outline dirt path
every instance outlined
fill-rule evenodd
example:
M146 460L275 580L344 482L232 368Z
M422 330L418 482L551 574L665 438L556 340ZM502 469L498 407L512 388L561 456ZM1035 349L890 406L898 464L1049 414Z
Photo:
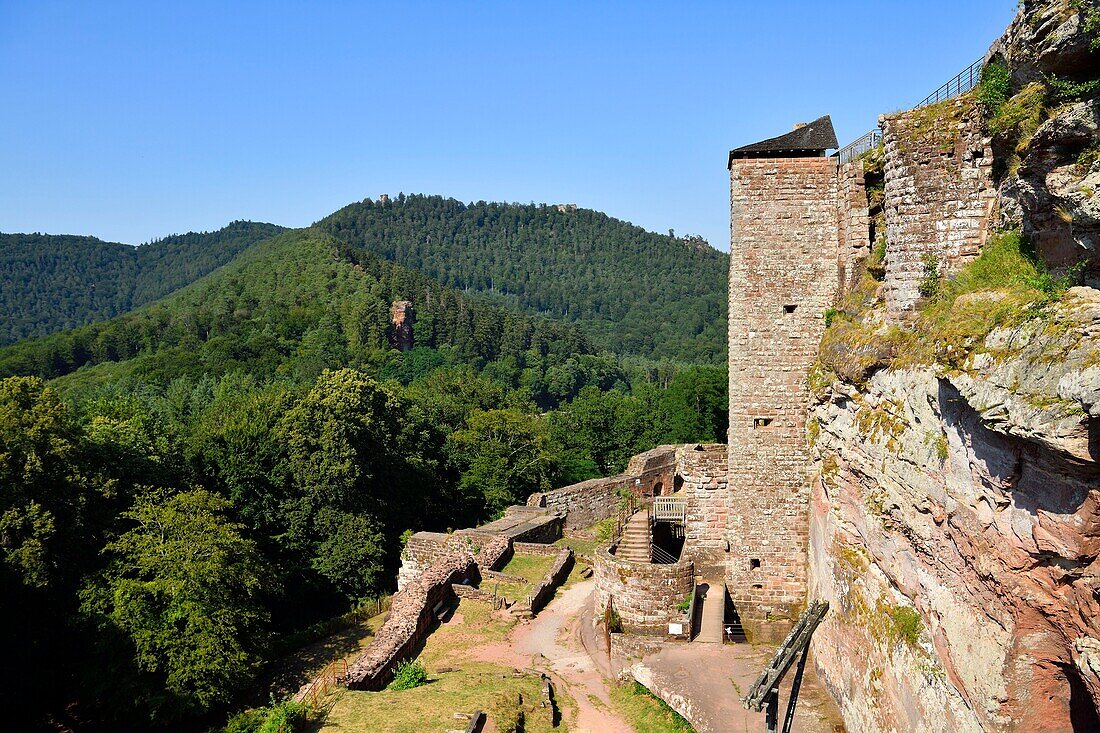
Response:
M587 618L585 611L591 604L590 597L594 590L594 581L577 582L565 590L531 621L515 626L503 642L480 648L475 655L480 659L519 667L529 666L549 674L558 690L568 693L576 703L576 711L571 711L566 705L563 712L570 729L582 733L633 733L633 728L614 712L606 681L586 649L582 639Z

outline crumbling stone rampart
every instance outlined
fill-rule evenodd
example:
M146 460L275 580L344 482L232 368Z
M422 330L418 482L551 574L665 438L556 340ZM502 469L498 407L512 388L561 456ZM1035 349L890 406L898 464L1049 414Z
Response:
M885 151L885 216L888 241L884 290L888 313L897 319L911 312L921 297L919 287L933 262L941 274L949 274L977 256L986 238L996 194L992 179L993 154L989 137L985 137L980 111L971 98L965 97L882 117Z
M435 620L433 609L440 603L454 600L455 594L452 585L478 579L479 567L495 568L511 550L511 541L505 537L499 536L488 539L476 554L459 548L454 552L439 559L417 578L394 596L388 618L365 651L350 665L346 684L350 689L367 690L379 690L387 684L397 663L408 657L427 634Z

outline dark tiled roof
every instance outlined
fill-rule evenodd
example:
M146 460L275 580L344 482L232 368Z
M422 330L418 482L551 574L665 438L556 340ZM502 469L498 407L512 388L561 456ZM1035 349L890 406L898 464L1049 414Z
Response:
M838 149L838 143L830 116L825 115L786 134L730 150L729 159L749 157L781 157L778 153L823 153L826 149Z

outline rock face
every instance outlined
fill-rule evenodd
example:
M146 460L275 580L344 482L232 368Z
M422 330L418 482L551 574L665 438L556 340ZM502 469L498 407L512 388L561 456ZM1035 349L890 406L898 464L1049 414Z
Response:
M1071 2L1064 0L1024 0L1016 17L1003 36L990 48L990 55L999 55L1007 61L1012 69L1014 82L1019 86L1053 75L1074 78L1082 77L1100 61L1100 54L1091 48L1089 34L1086 29L1086 15L1090 7L1095 7L1095 1Z
M995 150L1002 159L1019 156L1019 168L1002 175L999 185L1002 224L1020 228L1050 266L1060 270L1082 262L1086 280L1093 284L1100 281L1100 205L1095 195L1100 185L1100 166L1093 155L1081 154L1100 145L1100 91L1087 85L1100 77L1100 44L1096 43L1100 13L1096 1L1027 0L1003 37L990 48L990 58L1007 64L1016 88L1035 81L1047 86L1046 104L1058 112L1050 119L1045 121L1029 141L994 141ZM1057 97L1052 87L1069 82L1077 84L1087 98L1072 105Z
M1083 150L1100 143L1100 100L1090 100L1071 105L1041 125L1023 151L1017 176L1008 176L999 187L1003 219L1006 224L1021 227L1044 260L1054 268L1064 268L1084 261L1086 278L1092 281L1100 279L1100 201L1095 194L1100 188L1100 160L1085 168L1077 162Z
M1100 291L1075 287L1053 316L990 334L959 371L930 368L879 371L861 386L835 381L810 413L820 477L813 487L810 540L810 596L830 599L834 609L815 637L816 664L842 708L850 729L864 731L1100 731L1100 476Z
M413 330L415 319L412 302L407 300L394 301L391 307L391 346L401 352L405 352L413 348L414 343Z

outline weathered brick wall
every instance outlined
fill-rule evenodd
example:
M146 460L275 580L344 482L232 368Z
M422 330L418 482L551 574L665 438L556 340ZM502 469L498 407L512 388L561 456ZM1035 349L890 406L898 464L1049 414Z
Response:
M835 158L733 159L731 166L731 224L729 324L730 398L728 521L729 556L725 574L731 595L745 620L788 615L805 600L808 526L808 455L804 419L808 405L806 375L816 356L824 325L824 312L834 304L839 276L837 248L839 243L837 166Z
M677 453L676 471L683 483L682 492L687 501L687 508L685 528L685 551L690 553L700 572L712 573L727 560L725 551L729 504L727 493L728 448L725 444L681 446Z
M625 630L637 633L666 634L669 621L680 621L682 614L675 607L694 593L694 564L686 559L671 565L638 563L618 558L603 547L596 552L594 574L596 585L594 613L594 622L601 623L609 598L620 617Z
M885 147L885 213L888 244L884 290L887 309L892 317L900 318L912 311L920 297L918 287L925 274L924 255L933 255L943 264L942 272L951 272L977 256L985 240L996 195L992 180L992 154L990 139L983 136L980 112L969 96L882 117Z
M857 284L861 271L860 266L870 253L870 225L863 162L857 159L838 165L837 221L838 225L838 292L849 290Z

